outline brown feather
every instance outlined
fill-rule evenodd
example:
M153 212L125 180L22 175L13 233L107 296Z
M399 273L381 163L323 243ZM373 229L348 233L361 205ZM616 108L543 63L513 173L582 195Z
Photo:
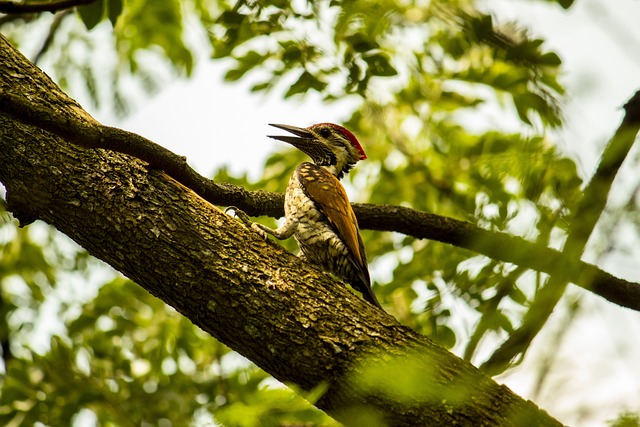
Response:
M351 254L355 266L363 283L369 286L370 280L366 256L356 217L350 204L345 190L337 178L323 168L310 163L303 163L297 170L299 180L306 194L315 204L318 210L324 214L337 234L347 247Z

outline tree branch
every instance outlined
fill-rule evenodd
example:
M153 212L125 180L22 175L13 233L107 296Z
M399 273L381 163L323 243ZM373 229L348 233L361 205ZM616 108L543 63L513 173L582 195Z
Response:
M47 36L43 43L41 47L35 56L33 62L37 64L53 43L56 35L64 19L72 14L72 10L66 10L60 14L56 14L52 23L50 26Z
M199 174L188 165L187 159L137 134L116 128L102 125L86 115L55 116L47 107L12 92L0 90L0 111L10 114L23 122L52 132L68 141L86 148L103 148L134 156L163 171L214 205L236 206L252 216L266 215L276 218L283 216L284 194L261 191L249 191L239 186L225 183L217 183ZM363 204L352 204L362 229L397 232L418 238L434 240L474 251L492 258L522 266L552 275L566 269L566 261L559 251L504 233L485 230L471 223L399 206ZM614 276L591 264L580 261L573 273L572 282L620 306L640 311L640 285Z
M471 223L399 206L363 204L354 204L354 209L363 228L384 231L397 232L415 237L433 240L471 250L495 259L525 267L551 275L556 274L566 268L566 262L561 252L507 233L496 232L483 229ZM615 304L638 311L640 311L640 285L614 276L592 264L580 261L572 279L573 283L602 297Z
M1 356L3 360L5 368L7 372L9 363L14 356L11 350L11 342L9 329L7 319L9 312L5 307L5 303L3 295L3 290L0 286L0 324L2 327L0 330L0 351L2 352ZM4 201L0 198L0 212L2 209L2 205Z
M632 147L640 128L640 92L638 90L624 106L625 114L621 124L605 149L595 173L584 191L582 199L573 215L566 242L562 252L562 268L557 268L539 290L524 317L521 326L511 334L505 341L481 367L486 372L496 374L506 369L517 355L526 352L532 341L546 322L564 293L569 282L573 281L573 275L580 270L581 264L580 258L595 227L605 207L616 175Z
M38 15L36 14L10 14L12 15L8 15L0 16L0 28L6 24L21 20L25 23L27 23L35 19Z
M0 181L6 186L9 209L21 216L45 221L173 307L205 331L249 359L281 381L311 391L322 385L327 389L315 404L346 425L358 425L352 411L376 415L388 426L443 425L473 426L477 425L518 426L527 423L542 426L560 426L556 420L468 364L356 296L330 276L313 268L271 241L266 241L161 171L129 155L98 149L85 149L36 126L23 123L0 108ZM22 93L36 104L49 105L50 114L59 117L85 117L51 81L12 49L0 35L0 91Z
M35 13L44 12L56 12L61 10L68 9L78 6L85 5L93 3L98 0L64 0L42 1L22 1L0 0L0 13L13 14Z

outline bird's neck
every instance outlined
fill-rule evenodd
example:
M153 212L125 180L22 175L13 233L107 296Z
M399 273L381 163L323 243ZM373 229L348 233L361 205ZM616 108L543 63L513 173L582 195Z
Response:
M333 165L322 165L323 168L333 175L339 180L346 174L349 173L349 172L354 165L353 164L345 163L347 164L339 165L341 164Z
M343 173L342 169L338 169L338 165L333 164L335 165L327 165L321 166L330 173L338 178L342 177Z
M346 157L340 156L333 156L333 162L318 165L322 166L328 172L332 175L339 179L343 177L345 173L349 173L353 165L347 161Z

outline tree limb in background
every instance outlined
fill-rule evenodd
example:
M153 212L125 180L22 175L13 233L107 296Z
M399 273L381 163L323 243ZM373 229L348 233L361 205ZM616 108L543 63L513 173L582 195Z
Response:
M35 13L42 12L54 12L72 8L78 6L90 4L95 2L98 0L63 0L41 1L12 1L0 0L0 13L13 14Z
M102 125L86 115L61 117L51 113L50 109L8 91L0 91L0 110L12 115L24 122L52 132L74 143L87 148L104 148L134 156L163 171L213 204L225 206L233 205L253 216L265 215L277 218L283 215L284 194L261 191L250 191L235 185L215 182L199 174L188 165L187 159L137 134L116 128ZM564 270L566 262L559 251L504 233L485 230L471 223L399 206L363 204L353 204L354 209L362 229L397 232L418 238L434 240L478 252L492 258L522 266L552 275ZM640 285L614 276L592 265L580 261L572 272L572 282L618 305L640 311Z
M0 287L0 324L3 328L0 328L0 346L1 356L3 360L6 371L9 361L14 357L11 349L10 330L8 326L8 312L5 307L5 302L3 296L3 291ZM0 210L4 210L3 207L4 200L0 199Z
M8 15L0 16L0 27L6 24L21 20L25 23L32 21L39 15L35 14L12 14Z
M39 50L33 60L34 64L37 64L42 56L47 52L49 48L53 43L56 34L62 22L66 17L70 16L73 12L70 10L65 10L64 12L55 15L54 19L50 26L47 36Z
M519 328L515 330L481 367L486 372L493 374L500 373L508 367L511 360L519 354L526 352L531 342L543 326L564 293L569 282L573 281L572 276L580 270L581 256L606 204L615 176L632 147L640 128L640 92L638 90L624 106L625 115L620 126L606 147L596 171L586 188L582 199L572 216L566 243L562 251L562 263L537 293Z

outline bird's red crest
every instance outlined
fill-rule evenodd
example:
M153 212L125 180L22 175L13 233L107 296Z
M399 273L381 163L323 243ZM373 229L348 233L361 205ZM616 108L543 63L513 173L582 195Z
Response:
M353 133L344 127L333 123L319 123L311 126L307 129L312 130L317 127L322 126L329 126L341 132L351 143L360 153L360 160L365 160L367 157L364 151L356 137Z

